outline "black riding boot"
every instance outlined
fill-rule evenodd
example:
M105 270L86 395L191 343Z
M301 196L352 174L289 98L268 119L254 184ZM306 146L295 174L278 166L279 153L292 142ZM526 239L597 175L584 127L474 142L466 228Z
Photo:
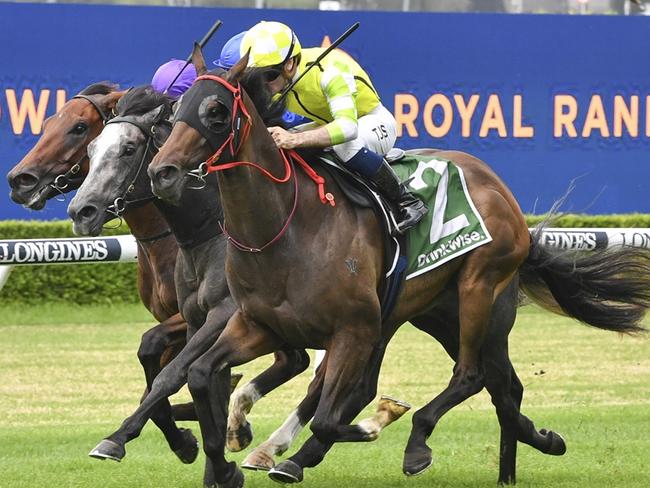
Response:
M397 176L388 163L385 160L371 180L380 193L397 206L398 211L397 220L397 231L403 233L416 224L425 216L428 210L425 204L408 190L404 184L400 182Z

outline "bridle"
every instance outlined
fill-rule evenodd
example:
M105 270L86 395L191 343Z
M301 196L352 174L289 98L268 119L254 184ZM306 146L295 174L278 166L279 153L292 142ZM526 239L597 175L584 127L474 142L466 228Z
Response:
M55 177L52 183L48 185L51 190L53 190L52 195L53 196L61 197L61 201L65 201L65 192L69 189L71 184L74 185L83 181L83 178L77 176L81 169L81 164L88 155L84 155L66 172ZM99 115L104 126L116 115L113 109L107 114L97 102L91 96L80 94L73 96L72 99L84 99L92 105Z
M156 129L157 124L167 122L163 120L155 119L150 126L141 123L132 116L116 116L104 124L106 125L116 123L128 123L135 126L144 134L147 139L146 145L136 171L130 183L122 195L116 198L113 203L106 208L106 212L122 220L122 215L128 206L132 206L138 204L144 204L153 200L156 198L153 194L143 198L132 200L127 199L129 193L134 191L136 183L140 176L145 165L148 153L153 145L156 150L161 148L155 145Z
M252 123L251 117L243 101L241 87L239 83L235 86L222 78L214 75L207 75L198 76L194 83L203 80L210 80L219 83L229 91L233 97L231 131L227 138L224 141L207 160L202 163L194 170L188 171L188 175L196 178L204 184L205 184L204 178L209 174L218 170L216 164L221 158L223 152L228 146L230 161L234 160L237 154L250 134ZM242 119L244 119L244 124L242 128Z
M262 246L256 247L241 243L228 233L224 222L219 224L222 231L230 243L238 250L251 253L259 253L276 242L284 235L290 224L297 209L299 190L298 180L296 176L293 161L297 161L310 178L317 184L321 203L335 206L334 196L330 193L326 193L324 187L325 180L294 150L287 151L280 149L280 154L284 162L285 172L284 177L276 177L265 168L254 162L242 161L234 161L242 146L249 136L252 128L252 120L243 100L241 87L239 83L235 86L220 77L210 74L199 76L194 83L203 80L210 80L218 83L227 89L233 96L231 131L224 141L208 159L202 163L194 170L189 171L186 173L204 183L204 178L209 174L214 172L223 171L240 166L248 166L256 169L273 182L278 183L287 183L294 175L294 199L292 208L283 226L276 235ZM229 152L229 163L219 163L226 148Z

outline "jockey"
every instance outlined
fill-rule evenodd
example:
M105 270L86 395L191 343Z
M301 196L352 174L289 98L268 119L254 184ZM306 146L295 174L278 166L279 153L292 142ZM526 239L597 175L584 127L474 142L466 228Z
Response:
M155 91L162 93L165 91L183 67L186 62L176 59L172 59L159 67L152 78L151 84ZM187 66L167 92L168 97L177 100L186 91L192 86L197 76L195 68L193 64L188 64Z
M382 104L367 74L350 56L339 50L334 50L323 59L318 67L312 68L292 89L286 99L287 109L315 121L301 132L289 132L279 127L270 127L269 130L279 148L288 149L304 147L330 147L347 166L371 182L384 196L398 207L398 231L402 232L416 224L428 212L425 204L409 192L383 157L394 145L396 138L396 122L392 114ZM249 54L248 67L265 69L264 77L272 94L278 94L302 73L325 50L321 48L301 49L300 43L294 32L283 23L263 21L252 27L243 37L240 50L241 56Z
M242 39L246 33L246 30L229 39L222 48L219 59L213 62L214 65L225 70L230 70L240 59L240 45Z
M230 70L240 59L240 47L242 39L247 31L244 31L230 38L223 47L219 59L213 62L214 65L225 70ZM288 128L310 122L310 120L289 111L285 111L282 116L284 122L284 126Z

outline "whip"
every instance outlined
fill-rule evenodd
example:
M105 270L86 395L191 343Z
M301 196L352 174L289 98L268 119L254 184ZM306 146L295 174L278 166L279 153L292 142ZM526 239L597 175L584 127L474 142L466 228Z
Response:
M201 40L198 44L202 49L209 41L222 24L222 20L217 20L210 29ZM171 88L186 68L191 62L192 54L190 54L187 58L184 65L177 74L164 91L163 94L167 94L167 93Z

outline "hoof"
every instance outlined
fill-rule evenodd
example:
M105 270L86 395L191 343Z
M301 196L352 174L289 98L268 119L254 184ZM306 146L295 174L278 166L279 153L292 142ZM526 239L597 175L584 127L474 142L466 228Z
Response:
M390 412L391 417L391 421L397 420L412 408L412 406L406 402L393 398L389 396L383 395L380 399L378 411L384 410Z
M173 451L183 464L192 464L197 458L199 450L199 445L198 441L190 429L181 428L180 430L183 438L183 447Z
M108 459L120 462L126 454L125 448L119 444L113 441L108 439L103 439L89 454L89 456L98 459L103 460Z
M403 471L406 476L418 476L428 469L432 464L432 458L431 451L427 446L426 450L420 450L417 452L406 452L403 463Z
M230 388L231 393L234 391L241 380L243 376L243 374L239 373L232 373L231 376Z
M546 431L546 429L541 429L539 433L550 439L549 442L549 446L544 452L549 455L560 456L566 454L566 445L565 441L561 435L552 431Z
M275 467L275 462L272 456L263 450L261 450L258 448L250 453L244 460L241 465L242 468L250 470L261 471L268 471Z
M217 488L242 488L244 485L245 478L243 473L240 469L236 468L231 478L226 482L222 484L217 484Z
M270 470L268 475L274 482L286 484L303 482L303 472L302 468L292 461L286 460Z
M253 439L252 425L248 422L241 424L237 430L227 430L227 438L226 447L231 452L237 452L241 451L250 445Z
M223 483L217 483L214 479L214 473L210 462L207 462L204 477L204 488L243 488L245 479L243 473L235 466L232 474L229 480ZM229 464L234 465L234 462Z

